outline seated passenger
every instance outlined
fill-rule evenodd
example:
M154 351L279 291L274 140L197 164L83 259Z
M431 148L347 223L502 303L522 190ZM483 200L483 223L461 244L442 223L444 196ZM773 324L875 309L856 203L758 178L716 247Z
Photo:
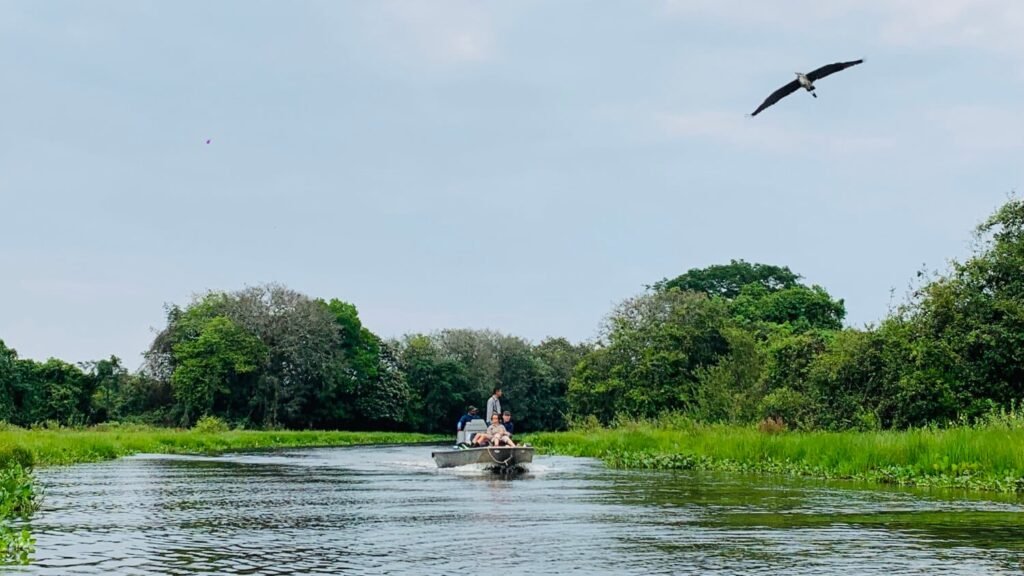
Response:
M479 418L478 409L474 406L469 406L467 409L467 413L463 415L460 419L457 424L457 431L461 431L464 430L465 424L471 420Z
M495 446L504 445L514 447L515 445L504 426L499 422L499 415L496 413L492 415L491 424L487 429L486 433L490 440L491 445Z
M510 411L504 411L502 415L503 419L502 421L502 425L506 430L509 436L512 436L514 432L514 424L511 420L511 415Z

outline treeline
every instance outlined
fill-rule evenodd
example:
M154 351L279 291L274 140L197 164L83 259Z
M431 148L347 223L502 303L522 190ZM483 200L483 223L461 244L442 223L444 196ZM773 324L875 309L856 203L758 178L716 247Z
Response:
M157 334L138 373L129 373L117 358L74 365L53 358L42 363L20 358L0 341L0 420L17 425L89 425L113 420L188 427L204 416L216 416L236 426L261 428L450 431L468 404L482 405L497 386L505 392L504 408L511 408L523 429L559 429L565 425L567 387L575 365L589 348L554 337L535 345L523 339L490 331L448 330L428 335L416 334L385 341L363 326L354 305L335 299L325 302L272 283L229 293L209 292L183 307L169 306L166 327Z
M503 401L525 430L559 429L578 422L609 424L619 418L648 418L674 411L701 421L746 424L772 419L800 429L873 429L967 422L1018 406L1024 394L1024 202L1010 200L977 228L974 255L942 275L923 276L908 298L875 327L844 329L845 303L786 267L736 261L686 272L621 303L608 315L595 342L578 344L552 337L538 344L492 331L449 330L386 341L363 327L353 304L311 298L276 284L227 293L212 292L167 310L167 323L145 354L145 367L133 374L116 358L76 365L53 359L43 362L21 359L0 341L0 421L26 426L49 422L71 425L130 420L187 427L208 414L245 427L449 431L467 404L482 404L496 385L505 390Z
M741 262L692 271L657 284L646 294L623 302L606 320L598 347L586 356L576 370L568 396L571 413L607 423L620 416L649 417L673 410L705 422L749 423L771 418L801 429L874 429L971 422L1018 407L1024 397L1024 202L1012 199L976 228L974 255L942 275L917 274L922 283L876 327L840 329L845 312L843 302L832 299L822 287L802 285L789 269Z

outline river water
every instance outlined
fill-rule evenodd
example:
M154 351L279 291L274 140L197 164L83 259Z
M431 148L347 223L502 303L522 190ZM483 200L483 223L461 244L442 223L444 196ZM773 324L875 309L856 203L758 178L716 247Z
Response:
M389 446L299 450L206 457L143 455L109 462L39 470L43 508L30 523L38 543L33 565L10 572L30 574L472 574L492 573L525 574L830 574L1024 574L1024 501L1013 497L862 488L853 485L718 474L614 471L591 459L538 456L529 472L511 479L472 469L436 469L427 446Z

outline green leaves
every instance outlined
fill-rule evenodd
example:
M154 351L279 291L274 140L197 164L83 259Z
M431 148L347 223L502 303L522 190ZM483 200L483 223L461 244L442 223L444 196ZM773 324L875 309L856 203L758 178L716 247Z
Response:
M726 302L700 294L672 289L647 294L623 301L607 319L601 335L605 345L584 357L577 369L569 388L569 404L575 416L595 415L603 422L608 422L615 416L652 417L663 411L687 411L695 405L698 372L715 365L730 348L723 332L730 324Z
M201 327L195 337L175 344L173 350L176 366L172 376L172 381L175 397L181 404L183 412L183 423L187 425L200 417L213 414L214 406L219 397L229 394L232 382L259 369L266 361L269 355L268 349L259 339L224 316L218 316L209 320Z
M16 517L26 519L38 508L38 496L34 488L31 475L27 469L16 463L0 463L0 565L9 564L27 564L34 549L35 540L27 529L15 530L6 523L11 519Z
M756 263L748 263L742 260L732 260L726 265L715 265L700 269L692 269L670 280L662 280L653 287L660 291L668 290L674 288L684 292L696 292L703 293L710 297L722 297L728 299L736 298L744 287L754 285L766 291L771 292L795 286L800 276L792 272L789 268Z

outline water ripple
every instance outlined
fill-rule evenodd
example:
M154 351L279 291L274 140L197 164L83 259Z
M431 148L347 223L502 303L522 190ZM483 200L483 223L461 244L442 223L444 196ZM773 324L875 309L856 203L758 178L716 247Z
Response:
M473 572L490 569L532 574L844 574L1020 574L1024 557L1024 506L1015 499L857 488L849 485L758 479L724 475L611 471L590 460L540 456L528 474L516 479L502 479L474 469L437 470L429 456L430 447L378 447L289 451L216 457L146 456L39 471L45 505L31 523L38 540L35 564L17 571L26 574L431 574Z

